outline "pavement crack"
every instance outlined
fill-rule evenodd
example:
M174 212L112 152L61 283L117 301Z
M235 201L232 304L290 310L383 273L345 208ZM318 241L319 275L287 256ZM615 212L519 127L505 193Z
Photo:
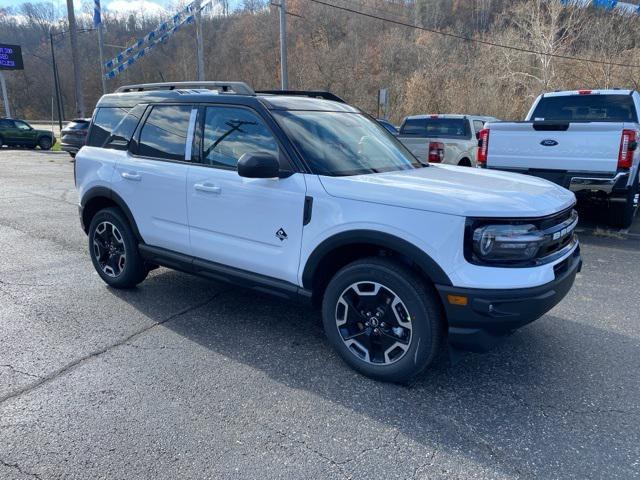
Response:
M6 286L23 286L44 287L51 287L56 285L52 283L48 284L39 283L27 282L8 282L4 280L0 279L0 284Z
M38 381L0 397L0 405L10 400L25 394L29 393L43 385L47 384L61 376L71 371L80 365L100 356L116 348L124 345L141 336L156 327L171 321L181 316L203 307L210 303L222 295L230 291L228 289L218 292L206 300L191 306L187 307L180 311L171 315L164 319L153 323L140 329L116 342L103 347L70 362L58 369L45 376L41 377Z
M35 378L42 378L40 375L32 374L28 372L18 369L13 366L9 364L0 364L0 368L7 368L16 373Z
M23 475L29 476L36 479L40 479L42 478L39 474L26 471L20 465L16 463L10 463L2 459L0 459L0 465L17 470L19 472Z

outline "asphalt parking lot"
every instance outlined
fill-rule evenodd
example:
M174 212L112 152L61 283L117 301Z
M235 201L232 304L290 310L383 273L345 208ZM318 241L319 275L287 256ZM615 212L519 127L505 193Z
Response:
M353 372L328 348L317 311L165 269L155 270L139 288L125 292L108 289L94 271L86 251L86 237L79 227L71 162L65 153L4 150L0 152L0 478L8 479L347 478L488 478L640 478L640 218L628 233L612 232L599 226L600 217L589 212L580 232L585 266L569 296L545 317L521 330L487 355L466 354L455 363L443 361L410 386L375 383Z

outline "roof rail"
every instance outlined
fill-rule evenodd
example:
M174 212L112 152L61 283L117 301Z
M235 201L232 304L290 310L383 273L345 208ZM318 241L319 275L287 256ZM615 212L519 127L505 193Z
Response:
M174 82L154 83L138 84L122 86L117 89L115 93L137 92L157 90L195 89L204 89L217 90L224 93L232 93L246 95L256 95L251 87L244 82L232 81L228 82L224 81L192 81L190 82Z
M319 98L327 100L330 100L342 103L347 103L344 99L330 92L326 91L314 91L292 90L258 90L254 93L259 94L286 95L289 96L304 96L314 98Z

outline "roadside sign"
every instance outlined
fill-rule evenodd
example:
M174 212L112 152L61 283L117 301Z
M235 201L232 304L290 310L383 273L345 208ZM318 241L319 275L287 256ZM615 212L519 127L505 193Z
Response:
M386 118L388 111L389 101L388 88L381 88L378 92L378 117L382 116L382 118Z
M17 45L6 44L0 43L0 70L23 70L24 68L21 47Z

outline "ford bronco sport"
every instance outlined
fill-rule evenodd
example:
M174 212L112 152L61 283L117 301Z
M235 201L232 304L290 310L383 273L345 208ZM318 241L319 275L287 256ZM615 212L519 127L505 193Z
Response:
M483 351L492 346L497 339L542 316L567 294L581 265L576 226L575 197L570 191L544 180L510 173L422 163L372 118L328 92L271 91L257 92L240 82L129 85L102 97L95 111L87 145L77 155L75 176L80 198L80 215L94 268L106 283L115 288L131 288L144 280L150 269L160 265L292 299L301 299L321 306L326 337L344 360L361 373L385 381L406 381L427 367L446 340L455 348Z

